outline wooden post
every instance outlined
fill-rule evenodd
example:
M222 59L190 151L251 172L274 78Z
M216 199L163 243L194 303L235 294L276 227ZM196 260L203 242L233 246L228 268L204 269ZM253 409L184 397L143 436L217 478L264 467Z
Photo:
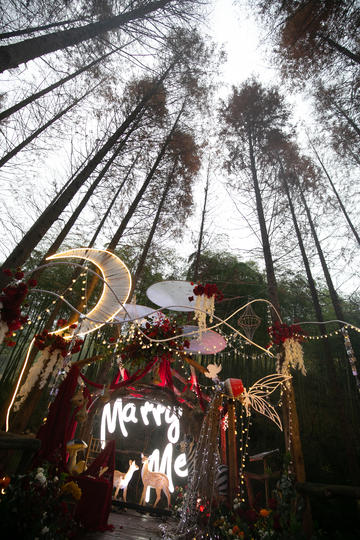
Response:
M229 498L230 504L235 497L237 493L238 487L238 471L237 460L236 437L236 416L235 403L233 400L229 400L228 405L228 455L229 477Z

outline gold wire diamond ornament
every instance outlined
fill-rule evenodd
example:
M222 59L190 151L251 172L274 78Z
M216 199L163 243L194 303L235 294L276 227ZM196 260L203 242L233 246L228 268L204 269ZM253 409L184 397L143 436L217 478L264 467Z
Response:
M248 304L242 313L238 320L238 325L242 330L244 334L248 339L252 340L255 332L259 326L261 322L261 317L257 316L253 309L251 304Z

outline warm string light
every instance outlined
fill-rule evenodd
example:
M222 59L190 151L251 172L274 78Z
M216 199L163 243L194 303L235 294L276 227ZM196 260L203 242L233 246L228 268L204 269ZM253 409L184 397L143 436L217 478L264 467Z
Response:
M244 408L241 404L240 421L240 444L239 449L240 461L239 482L240 480L238 497L240 498L240 502L245 502L245 464L248 453L248 441L250 440L249 431L249 427L251 424L250 417L245 414L245 422L244 419Z
M295 334L296 337L298 337L302 338L306 340L316 340L327 339L327 338L342 334L342 329L349 330L347 329L352 330L357 332L360 333L360 328L350 324L345 324L341 329L330 332L316 336L311 336L303 334Z

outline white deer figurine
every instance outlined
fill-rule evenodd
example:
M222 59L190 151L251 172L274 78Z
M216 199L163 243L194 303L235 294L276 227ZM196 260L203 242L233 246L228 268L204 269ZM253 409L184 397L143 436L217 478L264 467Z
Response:
M120 489L124 490L123 491L123 499L126 503L127 488L130 481L132 477L134 472L139 469L135 461L129 460L129 468L127 472L123 473L117 470L114 470L113 487L116 487L114 498L115 500Z
M161 491L163 491L167 498L168 509L170 505L170 501L169 480L166 474L158 472L153 472L148 470L148 464L149 458L141 454L143 466L141 472L142 481L144 485L139 505L143 505L145 501L145 497L147 488L150 487L154 488L156 491L156 499L154 505L155 508L161 497Z

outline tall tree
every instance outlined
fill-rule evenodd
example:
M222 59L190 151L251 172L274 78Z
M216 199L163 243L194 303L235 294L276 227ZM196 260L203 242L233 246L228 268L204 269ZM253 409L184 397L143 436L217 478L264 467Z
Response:
M114 251L117 247L122 236L130 220L133 216L143 196L154 176L167 151L181 116L183 113L185 105L184 102L177 116L164 141L150 170L128 209L120 224L107 247L107 251ZM77 307L77 308L80 313L93 293L98 282L97 276L93 276L87 288L85 297L81 301ZM70 323L77 321L79 317L78 313L74 313L70 320Z
M359 6L352 0L324 0L320 2L316 0L257 0L258 7L267 24L271 26L275 43L275 47L283 72L295 80L310 76L323 70L327 70L341 59L347 65L360 64L360 55L358 51L358 28Z
M202 211L200 228L197 249L194 260L193 268L193 275L192 277L193 281L197 281L199 272L200 258L202 250L204 233L205 219L207 207L208 193L209 189L210 169L210 163L209 161L207 173L206 184L204 190L204 202Z
M22 265L27 259L34 248L57 219L70 201L104 158L108 152L112 150L115 144L119 142L120 138L138 118L161 86L163 81L171 70L172 65L163 74L151 87L121 124L83 168L75 177L52 206L47 208L40 216L11 253L3 264L3 268L15 268ZM2 288L7 281L5 274L0 277L0 288Z
M258 168L267 166L273 159L268 150L268 143L274 132L282 130L288 119L289 114L277 89L265 89L255 81L247 81L238 89L234 87L227 103L222 106L221 115L224 125L224 132L228 137L226 142L229 151L228 168L238 174L243 170L255 196L255 202L262 243L262 247L265 263L269 298L279 314L281 314L276 277L264 210L261 189L258 176ZM294 391L292 385L285 394L284 407L285 436L287 448L291 448L297 480L301 482L305 480L305 470ZM292 436L290 435L289 414L292 418ZM273 312L274 320L278 317Z
M74 101L64 109L59 112L55 115L47 122L41 126L19 144L13 148L3 156L0 160L0 168L4 166L7 162L15 156L29 144L34 140L48 128L54 125L55 122L63 117L84 99L90 95L94 90L100 86L104 81L101 81Z
M52 33L26 40L21 42L0 47L0 72L17 66L28 61L42 56L51 52L57 51L100 36L108 32L124 28L128 24L134 21L138 21L141 23L152 18L155 25L161 17L169 15L175 17L180 17L189 14L188 8L195 5L195 0L157 0L151 1L141 0L137 2L125 5L123 13L103 19L85 26L77 26L73 28Z
M172 230L178 221L182 230L184 223L192 204L191 187L198 172L200 165L200 155L199 148L196 144L192 135L180 129L174 132L169 147L168 159L170 161L166 168L169 169L167 175L149 234L142 250L133 279L133 292L143 271L144 267L155 233L159 227L162 215L168 209L169 216L165 221L165 229ZM153 191L159 191L157 187Z
M24 107L32 103L41 97L58 88L67 82L75 78L79 75L88 70L89 70L101 62L114 53L120 50L122 47L118 47L97 58L88 64L83 66L79 69L67 76L60 79L55 83L48 86L42 90L36 92L0 113L0 121L6 119L14 113L20 110Z
M297 150L294 145L287 143L285 146L285 155L279 156L280 178L288 203L306 274L317 321L320 323L319 330L322 337L321 343L324 351L324 356L326 364L325 368L325 372L328 376L334 401L337 396L344 405L347 403L347 398L339 383L337 374L335 361L328 338L322 308L306 251L301 231L296 214L290 187L296 192L296 187L298 183L298 177L304 176L307 180L308 186L311 179L313 180L313 185L316 185L316 170L308 159L299 155ZM339 429L342 434L342 439L347 458L347 470L349 481L355 484L359 483L358 482L360 471L356 454L356 438L343 407L340 408L336 407L334 413L338 420Z
M323 170L325 175L327 178L334 193L344 216L355 238L360 246L360 237L344 205L328 171L324 164L323 160L321 159L319 154L317 150L311 140L309 139L310 145L314 152L316 157L320 164Z

